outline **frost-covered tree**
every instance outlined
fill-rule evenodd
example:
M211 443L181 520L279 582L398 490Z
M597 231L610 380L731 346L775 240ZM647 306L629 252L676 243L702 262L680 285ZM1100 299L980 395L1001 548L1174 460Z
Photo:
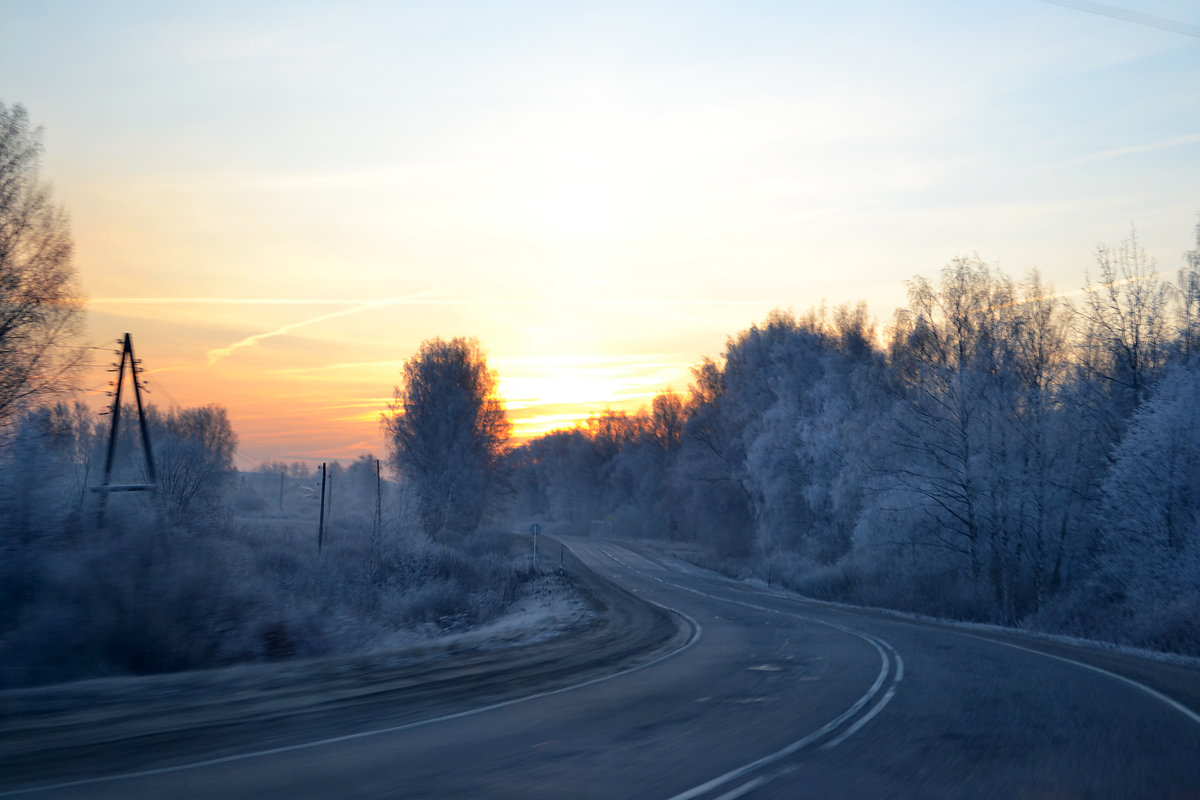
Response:
M937 285L919 277L910 283L908 308L898 312L891 348L891 360L903 388L903 401L896 406L894 442L899 452L889 472L917 501L909 518L915 525L911 532L918 544L961 555L975 580L983 577L989 565L994 536L1012 528L1006 517L1011 509L997 501L1004 489L998 485L1013 473L1009 461L1015 447L1011 431L1005 424L1013 394L1010 375L1013 313L1016 298L1013 283L976 258L957 258L944 268Z
M1067 408L1073 314L1066 301L1034 271L1018 286L1013 353L1017 395L1012 421L1018 436L1019 458L1015 465L1013 504L1018 505L1020 525L1015 542L1026 562L1027 577L1032 583L1029 604L1033 609L1041 605L1063 583L1069 531L1075 531L1088 514L1087 489L1091 478L1090 465L1100 460L1102 454L1082 446L1089 439L1080 433L1078 416Z
M654 438L659 447L668 454L672 454L679 448L686 419L686 402L684 397L668 389L653 398L651 424Z
M1062 578L1067 520L1082 518L1079 486L1091 477L1087 468L1080 477L1079 432L1072 432L1062 411L1068 364L1070 317L1066 305L1035 273L1019 285L974 257L952 260L935 283L919 277L910 283L909 305L898 313L889 350L897 391L887 458L882 461L878 484L881 489L865 522L869 540L878 542L884 530L889 540L909 544L912 574L950 574L965 587L975 613L1015 620L1039 605Z
M1200 366L1176 367L1159 385L1153 398L1138 410L1114 456L1114 463L1103 485L1103 513L1106 549L1127 558L1133 570L1150 558L1168 559L1190 547L1200 547Z
M155 468L159 496L167 510L176 521L186 522L202 514L209 514L219 509L236 472L234 460L238 441L225 408L217 403L203 406L163 409L152 405L145 407L146 425ZM139 425L123 424L119 429L114 455L112 483L148 483L149 479ZM126 407L122 413L123 419L136 419L136 410ZM103 417L101 439L108 440L107 417Z
M224 407L217 404L170 410L164 413L150 406L147 415L160 490L176 518L185 519L199 512L210 512L216 509L235 472L234 457L237 446L237 438Z
M726 555L746 555L754 550L756 505L761 507L746 470L747 449L762 421L762 414L776 402L773 386L773 351L796 327L794 316L778 310L771 313L761 326L757 325L728 340L722 365L706 358L693 372L692 401L683 441L674 470L674 484L678 487L684 526L700 539Z
M871 424L862 411L877 395L869 383L858 380L873 362L882 363L869 343L865 320L854 317L843 307L830 320L826 311L813 312L797 322L791 334L777 343L773 353L773 403L753 429L746 456L747 481L754 499L757 545L764 554L783 549L826 564L848 553L857 512L858 493L845 483L847 472L864 461L859 434Z
M87 499L89 483L96 468L99 443L94 413L80 402L70 404L61 402L51 406L40 406L23 412L13 425L8 447L0 452L0 526L5 532L6 544L13 544L11 538L52 537L66 528L71 520L79 520Z
M1155 260L1146 254L1135 231L1116 248L1101 244L1096 253L1099 281L1094 285L1089 274L1083 317L1081 366L1084 380L1091 383L1093 412L1112 446L1118 440L1124 422L1148 396L1168 356L1169 288L1159 277Z
M82 360L80 351L70 345L82 322L82 305L72 258L73 246L67 214L54 203L50 189L39 177L42 148L41 129L32 128L24 107L0 105L0 424L12 418L22 407L63 387Z
M456 338L449 341L438 339L426 340L403 367L403 384L394 389L394 400L383 420L389 439L391 465L416 491L422 527L432 537L447 532L470 533L480 522L511 428L497 390L497 374L488 368L483 350L475 339Z
M1064 604L1068 619L1058 625L1141 645L1193 653L1200 652L1200 629L1195 625L1200 608L1200 445L1200 371L1194 363L1170 369L1147 402L1136 411L1114 456L1111 470L1103 482L1098 514L1102 536L1091 565L1091 576Z
M1177 287L1179 306L1178 345L1184 358L1190 360L1200 355L1200 222L1196 228L1196 249L1184 253L1185 265L1179 270Z

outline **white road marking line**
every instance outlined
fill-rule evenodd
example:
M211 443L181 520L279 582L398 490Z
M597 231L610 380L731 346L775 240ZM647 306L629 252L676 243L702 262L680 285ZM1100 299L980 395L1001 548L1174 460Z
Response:
M1134 687L1174 709L1195 723L1200 724L1200 713L1168 696L1136 680L1084 662L1062 656L1054 655L1040 650L971 633L957 628L953 620L933 620L932 623L945 632L1009 647L1072 664L1107 676ZM882 610L823 601L792 595L779 591L772 592L754 591L752 593L781 600L829 605L837 610L852 613ZM899 616L894 618L897 622L921 627L929 624L920 619ZM730 579L724 579L726 583L736 586L737 582ZM675 570L687 574L686 570Z
M759 777L714 799L717 800L734 800L745 795L754 790L767 783L768 779L764 777Z
M855 734L868 722L881 712L895 695L895 684L899 679L894 677L892 685L880 701L841 734L832 740L820 746L820 750L827 751L836 747ZM768 776L763 776L740 787L732 792L714 799L719 800L728 797L739 797L752 790L792 772L797 768L793 765L789 765Z
M20 789L0 791L0 797L9 797L55 791L64 789L124 780L152 777L285 753L309 749L408 730L485 713L518 704L561 694L599 684L646 669L689 649L702 637L703 629L700 623L685 613L648 599L651 604L680 615L692 626L692 635L682 646L641 665L576 684L428 719L324 739L159 768L101 776Z
M1200 713L1165 694L1134 679L1081 661L1012 643L945 627L947 632L1027 652L1073 665L1108 677L1135 688L1183 715L1196 724L1200 724ZM904 660L891 644L883 640L876 640L889 650L895 658L896 670L891 686L883 699L841 735L822 746L821 750L828 750L843 742L879 713L895 694L895 685L902 681L904 676ZM666 581L661 578L655 577L659 582L714 599L722 599L756 608L751 604L727 598L720 598ZM754 594L784 601L803 601L803 598L759 591ZM762 779L766 783L785 773L789 768ZM686 797L696 797L690 791L669 800L682 800ZM763 609L803 619L808 618L802 615ZM813 620L847 632L853 632L837 625ZM852 614L855 609L845 609Z
M887 691L882 699L875 706L837 737L821 746L821 750L831 750L852 736L868 722L876 716L890 701L895 694L894 686Z
M1136 688L1167 705L1185 716L1195 723L1200 725L1200 714L1170 697L1148 686L1133 679L1084 662L1011 643L999 640L955 630L949 632L964 636L1024 651L1067 663L1101 674Z
M864 640L873 646L881 657L881 670L872 686L850 708L818 730L777 751L673 796L668 800L691 800L714 790L751 772L790 756L835 730L856 714L873 699L883 685L891 666L889 651L896 657L897 668L888 691L881 700L841 734L820 749L827 750L840 744L855 734L868 722L880 713L895 695L895 685L903 676L902 660L891 644L874 636L843 626L796 613L770 608L731 598L721 597L648 575L666 585L720 602L732 603L769 613L778 614L826 626ZM769 776L761 776L716 799L739 797L792 770L786 769ZM644 576L648 574L625 563L602 547L598 547L600 552L627 569Z

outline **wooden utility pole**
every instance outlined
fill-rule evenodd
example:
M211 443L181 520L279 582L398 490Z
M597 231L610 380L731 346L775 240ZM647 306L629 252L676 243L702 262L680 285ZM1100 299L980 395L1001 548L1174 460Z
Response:
M318 537L318 549L321 550L323 546L324 535L325 513L326 479L326 464L324 461L321 466L321 486L320 513Z
M376 459L376 464L377 470L375 515L373 529L373 536L381 536L382 521L381 518L381 463L379 459Z
M109 438L102 484L91 489L100 494L98 521L103 526L108 494L118 491L154 491L158 488L156 470L142 396L142 383L138 376L144 371L134 354L131 335L127 331L118 343L122 345L119 363L112 366L117 375L112 404L109 411L111 419ZM118 438L124 377L126 363L128 363L134 390L148 483L114 485L110 483Z

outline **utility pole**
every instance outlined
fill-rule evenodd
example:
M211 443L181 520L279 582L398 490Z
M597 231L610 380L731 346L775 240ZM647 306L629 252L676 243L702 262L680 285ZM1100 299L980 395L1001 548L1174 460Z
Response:
M370 543L371 550L372 572L374 578L377 582L382 580L383 574L382 520L381 509L381 467L380 460L376 458L376 493L375 514Z
M321 466L321 486L320 513L318 537L318 549L321 550L323 546L324 534L325 512L326 478L326 464L324 461Z
M373 529L373 535L377 537L381 535L382 522L381 517L381 463L379 459L376 459L376 473L377 471L375 515Z
M111 421L103 478L100 486L92 487L92 491L100 494L98 521L103 526L108 494L118 491L156 491L158 487L156 470L142 396L142 383L138 376L144 371L139 360L134 355L131 334L127 332L118 342L122 347L119 363L113 366L117 376L112 405L109 410ZM125 367L128 362L134 390L148 483L114 485L110 483L118 438Z
M280 477L279 500L279 508L282 512L283 507L284 493L286 474L285 472L281 472Z

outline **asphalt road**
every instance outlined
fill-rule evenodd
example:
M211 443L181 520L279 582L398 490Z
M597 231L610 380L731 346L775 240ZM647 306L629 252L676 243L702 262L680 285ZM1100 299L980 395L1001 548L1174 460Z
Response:
M602 577L657 606L640 606L618 591L609 609L626 633L591 631L545 648L509 655L507 668L484 662L448 677L446 664L388 674L391 689L362 694L341 682L293 686L292 696L321 698L301 709L284 703L276 714L259 695L217 701L203 724L190 725L201 705L141 734L104 735L105 718L41 725L21 751L19 724L0 745L0 797L520 797L585 798L1012 797L1200 797L1200 671L1132 656L912 621L809 603L718 580L614 543L582 539L569 542L579 559ZM638 620L629 606L654 609Z

